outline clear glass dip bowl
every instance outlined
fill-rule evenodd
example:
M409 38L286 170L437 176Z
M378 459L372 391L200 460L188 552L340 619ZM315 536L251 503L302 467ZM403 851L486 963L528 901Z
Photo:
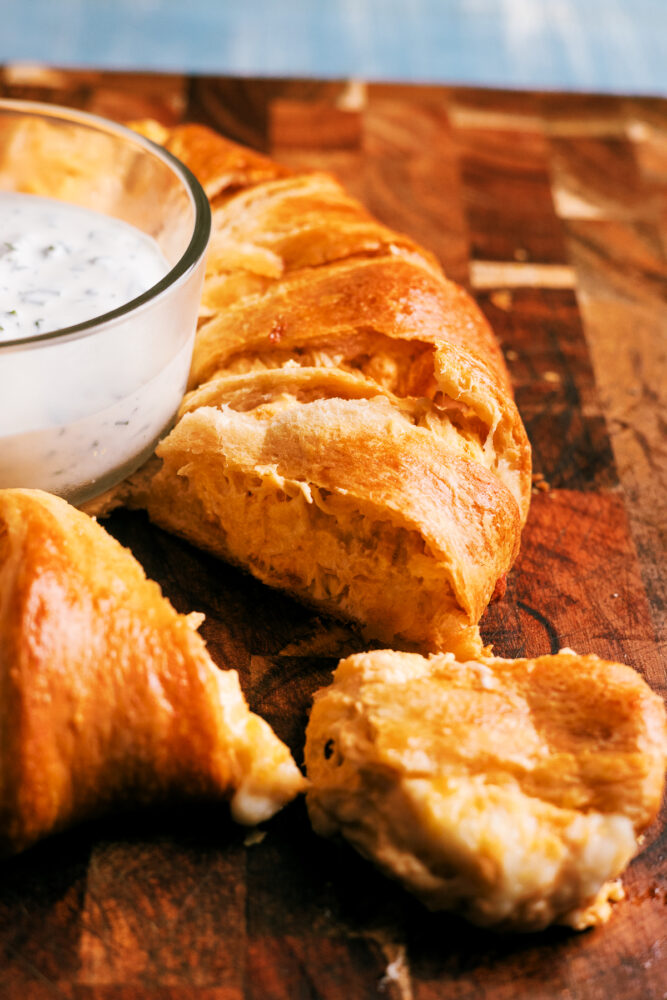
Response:
M0 100L0 191L35 194L75 204L127 222L156 240L169 268L168 273L144 293L112 311L73 326L0 343L0 487L35 487L59 494L75 504L82 503L123 479L147 458L172 421L184 391L190 363L211 223L209 203L200 185L187 168L161 148L127 128L86 113L60 107L20 101Z

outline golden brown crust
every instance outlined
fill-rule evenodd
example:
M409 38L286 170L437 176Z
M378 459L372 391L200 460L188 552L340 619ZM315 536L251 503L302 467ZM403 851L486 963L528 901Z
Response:
M294 174L200 126L184 126L156 135L200 176L212 200L214 228L190 381L178 424L157 451L163 465L147 487L145 473L135 482L133 504L146 506L153 520L248 568L263 580L365 625L369 636L412 648L458 648L463 632L470 638L497 584L513 564L530 497L530 447L512 396L502 355L481 312L465 292L444 277L433 256L376 221L326 173ZM415 607L411 617L400 611L396 551L403 557L402 578ZM285 501L284 478L303 501L291 505L289 517L274 509ZM323 519L322 490L331 516ZM307 527L319 541L306 544Z
M174 796L230 798L237 818L253 822L254 810L269 815L300 790L303 783L288 751L262 720L248 712L234 671L219 671L212 662L190 616L178 615L131 555L92 520L59 499L35 490L4 490L0 498L0 853L21 850L43 836L116 805L123 807Z
M537 930L556 920L581 929L608 917L609 881L619 876L637 849L637 837L655 817L662 797L667 749L667 731L663 702L630 667L568 652L531 660L506 660L489 657L462 663L449 654L429 657L383 651L349 657L340 664L331 686L317 693L308 727L305 757L311 785L306 798L314 829L326 836L338 832L434 909L458 909L476 923Z
M419 355L445 345L457 346L491 371L507 394L508 379L502 355L489 329L471 298L459 287L416 263L414 257L405 259L393 254L324 264L314 271L299 269L275 284L263 295L244 298L204 324L198 337L190 385L200 385L218 370L236 365L238 357L274 354L277 361L283 353L326 350L349 367L360 366L362 353L373 354L374 341L390 350L393 341L402 346L410 366L406 372L395 371L396 389L403 395L429 395L433 390L431 365L416 366Z
M266 157L248 148L227 140L213 143L211 130L194 122L167 128L151 120L133 122L132 127L154 141L162 145L185 164L197 177L211 199L231 189L240 188L288 175L291 171Z

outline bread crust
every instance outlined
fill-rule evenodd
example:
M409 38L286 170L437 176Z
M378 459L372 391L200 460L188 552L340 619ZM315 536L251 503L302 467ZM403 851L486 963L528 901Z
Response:
M304 782L288 751L263 720L248 711L236 672L217 670L196 630L201 615L179 616L132 556L98 524L57 497L33 490L2 490L0 498L0 854L9 854L26 848L41 837L108 810L176 798L231 799L233 815L244 823L267 818L302 789Z
M199 177L212 201L214 228L189 385L175 428L156 450L160 461L124 487L124 502L145 507L154 521L237 563L263 579L327 610L362 623L369 637L406 648L481 648L476 622L515 559L530 497L530 447L514 401L501 351L480 311L465 291L446 279L433 256L378 222L327 173L295 173L200 126L182 126L171 130L144 123L138 127L177 154ZM409 621L400 612L393 549L423 549L424 560L406 559L401 572L415 606L426 576L428 594ZM284 502L283 479L306 500L284 517L270 508ZM374 558L367 545L368 517L385 526ZM314 582L312 566L319 552L338 546L349 558L323 560ZM324 490L333 513L326 523L307 506L319 503ZM318 547L293 542L317 521ZM244 496L248 498L246 530L237 513ZM362 533L350 544L356 522Z

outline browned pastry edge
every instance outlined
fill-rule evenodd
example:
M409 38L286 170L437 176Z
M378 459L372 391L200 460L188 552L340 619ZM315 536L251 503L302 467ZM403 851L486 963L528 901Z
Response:
M304 782L288 751L263 720L248 711L235 670L217 670L196 630L198 616L179 616L129 552L94 521L59 498L34 490L1 490L0 495L0 854L20 851L44 836L108 810L175 798L230 799L234 817L249 824L268 817L303 788Z

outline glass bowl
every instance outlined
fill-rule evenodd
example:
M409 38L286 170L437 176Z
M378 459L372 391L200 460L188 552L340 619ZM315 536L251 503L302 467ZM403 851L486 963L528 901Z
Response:
M98 117L67 108L21 101L0 100L0 191L45 196L127 222L156 241L166 262L164 277L146 291L117 308L72 326L11 340L0 339L0 487L44 488L78 505L107 489L141 465L170 425L184 393L192 351L211 222L209 203L200 185L188 169L166 151L131 130Z

